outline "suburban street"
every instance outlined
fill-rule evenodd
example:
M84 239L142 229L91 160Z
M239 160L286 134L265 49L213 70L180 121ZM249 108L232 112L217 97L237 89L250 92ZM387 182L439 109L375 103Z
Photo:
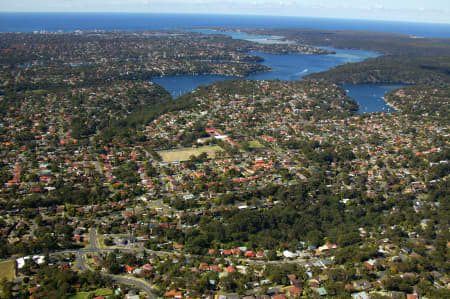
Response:
M131 285L144 291L150 299L154 299L159 298L152 293L152 289L149 283L146 282L133 277L127 277L115 275L108 275L108 277L110 277L115 281L126 284Z
M114 249L103 249L99 248L97 241L97 230L96 225L93 225L90 230L89 235L90 241L90 248L86 249L82 249L75 251L77 256L76 261L78 267L80 271L84 271L88 270L85 258L85 254L89 253L93 253L110 252ZM104 276L112 278L115 281L122 283L127 284L142 290L146 293L148 298L154 299L159 298L152 293L152 288L151 284L137 278L127 276L127 277L116 275L111 275L105 274ZM130 251L135 251L134 249Z
M91 249L95 249L99 248L98 244L97 243L98 239L97 238L97 227L98 226L94 225L90 228L89 236L90 246Z

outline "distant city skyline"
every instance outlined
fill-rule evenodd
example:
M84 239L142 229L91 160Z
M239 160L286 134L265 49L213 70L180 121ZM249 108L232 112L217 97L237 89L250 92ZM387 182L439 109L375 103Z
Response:
M263 15L313 17L378 20L416 22L443 23L450 23L450 2L446 0L432 0L428 1L410 0L378 0L372 1L350 0L343 1L333 0L254 0L247 1L235 0L112 0L18 0L0 4L0 11L5 12L109 12L152 13L185 13Z

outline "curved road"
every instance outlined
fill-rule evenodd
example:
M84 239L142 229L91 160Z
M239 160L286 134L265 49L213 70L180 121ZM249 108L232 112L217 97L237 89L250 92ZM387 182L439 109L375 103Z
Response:
M78 266L81 271L85 271L88 270L85 261L85 253L95 253L113 251L113 250L102 249L97 247L97 230L95 224L90 230L89 234L90 242L90 248L86 249L81 249L76 252L77 256L76 261ZM115 281L133 286L144 291L147 295L148 298L153 299L159 298L152 293L152 285L143 280L134 277L104 274L104 276L108 277Z
M143 281L133 277L127 277L115 275L106 275L109 277L113 280L121 283L131 285L137 288L144 290L146 293L148 298L152 299L156 299L159 298L152 293L152 289L149 285L149 284Z

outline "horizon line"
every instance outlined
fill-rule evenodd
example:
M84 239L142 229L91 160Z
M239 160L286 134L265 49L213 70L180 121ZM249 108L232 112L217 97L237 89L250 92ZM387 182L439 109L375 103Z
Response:
M66 11L4 11L0 10L0 13L35 14L139 14L143 15L148 14L166 14L189 15L210 15L233 16L249 16L272 17L304 18L320 19L339 20L350 20L359 21L380 22L404 23L421 24L448 25L450 25L450 21L449 23L440 22L436 21L412 21L402 20L380 19L371 19L340 17L307 16L295 15L273 15L269 14L235 13L216 13L194 12L150 12L128 11L116 12L118 11L74 11L70 12Z

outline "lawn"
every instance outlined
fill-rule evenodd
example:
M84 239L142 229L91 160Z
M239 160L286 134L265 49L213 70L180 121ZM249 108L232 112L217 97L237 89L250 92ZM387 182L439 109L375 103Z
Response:
M251 141L249 141L249 148L252 149L259 148L263 148L264 146L259 142L255 140Z
M203 153L207 153L209 158L214 158L217 151L223 151L222 147L216 146L204 146L196 148L186 148L174 150L166 151L161 151L157 153L162 157L163 162L188 161L192 155L197 156Z
M90 292L78 292L78 293L70 297L70 299L85 299L89 298Z
M101 288L103 289L99 289L95 291L94 292L95 296L106 296L113 295L113 290L112 290L108 288Z
M7 261L5 262L1 262L0 265L0 280L4 278L5 278L9 281L13 280L15 277L15 262L13 261Z
M86 299L90 298L91 293L94 297L100 296L104 296L106 298L109 296L113 295L113 290L107 288L104 288L89 292L79 292L76 294L70 297L70 299Z

